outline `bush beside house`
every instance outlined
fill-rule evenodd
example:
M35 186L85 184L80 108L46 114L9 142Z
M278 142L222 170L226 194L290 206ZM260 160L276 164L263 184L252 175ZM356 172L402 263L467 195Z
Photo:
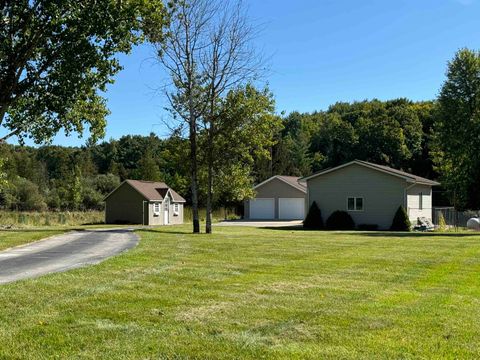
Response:
M321 211L315 201L314 201L310 207L309 211L307 215L307 216L303 222L303 227L307 229L311 229L320 230L324 228L323 220L322 218Z
M355 224L351 216L345 211L334 211L329 217L326 222L326 228L329 230L354 230L355 228Z
M392 224L390 228L391 231L410 231L411 229L411 224L407 213L404 207L400 206L396 212L392 222Z

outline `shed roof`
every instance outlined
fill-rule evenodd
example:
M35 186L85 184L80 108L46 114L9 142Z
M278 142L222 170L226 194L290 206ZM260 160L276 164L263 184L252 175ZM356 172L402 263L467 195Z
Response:
M169 192L171 197L174 202L187 202L184 198L177 193L164 182L160 182L137 180L133 180L127 179L118 187L108 195L105 199L106 199L112 194L120 187L126 183L142 195L146 200L153 201L163 201Z
M339 166L322 170L309 176L302 179L306 181L312 178L326 174L340 169L347 166L355 164L370 168L394 176L403 178L409 182L427 185L433 186L440 185L440 183L429 179L412 174L386 166L368 162L360 160L355 160Z
M289 185L305 193L306 193L307 190L305 181L303 181L300 177L290 176L279 175L275 175L264 181L258 184L253 188L256 189L262 186L275 179L277 179L284 182Z

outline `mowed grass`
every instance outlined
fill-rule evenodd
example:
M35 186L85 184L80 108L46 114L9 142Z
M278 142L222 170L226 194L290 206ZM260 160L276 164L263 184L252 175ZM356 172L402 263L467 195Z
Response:
M67 230L50 228L48 229L42 229L20 230L0 230L0 251L16 246L23 245L28 243L46 238L52 236L60 234Z
M69 358L84 359L216 359L375 358L480 358L480 236L466 233L428 234L346 233L258 229L239 227L216 227L214 235L190 235L188 225L140 231L142 240L135 249L95 266L6 285L0 286L0 358L17 359Z

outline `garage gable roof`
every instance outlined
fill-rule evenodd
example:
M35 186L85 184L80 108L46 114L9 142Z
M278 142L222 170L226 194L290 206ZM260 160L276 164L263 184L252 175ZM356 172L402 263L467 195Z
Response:
M355 160L339 166L327 169L320 171L302 179L305 181L328 173L333 172L342 168L355 164L369 168L375 170L397 177L403 178L408 182L421 184L433 186L440 185L440 183L415 175L399 170L386 166L359 160Z
M179 202L183 203L187 201L172 189L168 185L163 182L146 181L138 180L126 180L108 195L105 200L109 197L119 188L125 184L127 184L143 196L146 200L151 201L163 201L169 192L173 202Z
M307 193L306 184L303 180L302 182L300 177L290 176L279 175L275 175L264 181L254 186L254 189L257 189L275 179L277 179L297 189L304 193Z

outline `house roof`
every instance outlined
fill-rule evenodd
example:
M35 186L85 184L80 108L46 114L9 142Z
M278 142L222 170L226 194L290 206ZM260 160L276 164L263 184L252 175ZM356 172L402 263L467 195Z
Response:
M305 193L307 192L307 189L305 181L302 181L300 177L290 176L279 175L275 175L253 187L256 189L262 186L275 179L277 179Z
M379 171L387 174L405 179L407 182L416 183L420 184L433 186L440 185L438 182L425 178L412 174L399 170L386 166L359 160L355 160L339 166L322 170L309 176L302 179L304 181L332 172L351 165L355 164Z
M186 200L172 189L168 185L163 182L159 182L138 180L131 180L127 179L118 187L109 194L105 199L106 199L125 183L129 184L130 186L143 196L146 200L151 201L163 201L169 192L174 202L186 202Z

